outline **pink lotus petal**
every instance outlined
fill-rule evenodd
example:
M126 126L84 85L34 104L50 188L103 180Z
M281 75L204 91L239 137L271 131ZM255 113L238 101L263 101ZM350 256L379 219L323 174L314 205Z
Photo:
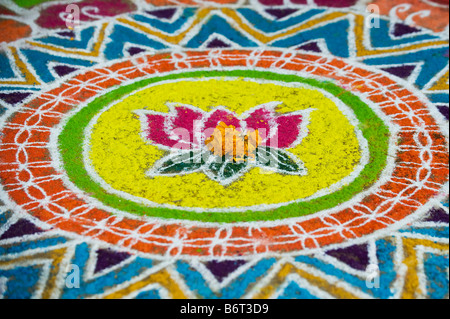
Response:
M269 110L264 108L259 108L249 114L245 121L247 125L247 130L258 130L258 134L260 135L263 140L260 144L265 145L270 131L271 123L275 125L275 115L273 110Z
M257 109L250 114L246 120L247 125L247 129L252 130L258 129L258 132L262 139L261 145L265 145L277 148L289 148L297 139L300 133L300 125L302 121L302 115L280 115L279 117L273 109L264 107Z
M300 132L300 125L302 122L302 115L285 115L283 116L279 116L276 118L277 126L278 130L276 135L271 138L274 139L278 142L278 148L289 148L298 139Z
M204 131L206 135L203 137L208 138L212 134L213 130L217 127L220 122L224 122L227 126L232 125L238 130L242 129L241 128L241 124L239 119L235 116L233 112L222 109L217 109L210 113L206 119L204 125Z
M146 118L148 126L148 129L144 132L148 140L155 144L159 144L168 147L172 147L177 144L177 141L171 139L166 132L164 123L165 121L165 116L163 115L150 114L146 114Z
M173 132L179 137L179 141L187 143L193 146L198 146L200 143L196 137L195 139L194 133L196 121L201 121L202 117L202 113L187 107L176 107L175 110L177 114L172 120L171 127L177 131ZM178 133L181 132L182 134Z
M196 121L201 121L202 117L202 113L187 107L175 107L175 115L173 112L166 115L160 114L146 114L147 124L147 138L155 144L157 144L171 148L184 149L196 148L200 147L200 142L194 139L194 126L196 125Z

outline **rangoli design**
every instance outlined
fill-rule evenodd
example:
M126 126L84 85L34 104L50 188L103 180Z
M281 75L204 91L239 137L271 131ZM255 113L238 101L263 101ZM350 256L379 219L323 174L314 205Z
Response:
M449 276L448 145L448 0L359 1L295 0L86 0L80 1L0 0L0 84L0 298L22 299L123 298L152 299L274 298L285 299L373 298L448 299ZM69 4L79 9L77 25L66 24L74 16L66 11Z

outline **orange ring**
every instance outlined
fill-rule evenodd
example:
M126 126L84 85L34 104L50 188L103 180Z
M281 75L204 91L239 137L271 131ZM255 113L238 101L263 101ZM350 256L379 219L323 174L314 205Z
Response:
M22 208L37 218L57 228L155 255L236 256L264 253L281 253L321 247L368 235L396 224L418 211L421 206L438 194L448 179L448 150L446 138L425 104L414 92L399 85L387 76L350 64L343 59L278 51L229 50L212 50L148 55L116 63L108 67L96 68L75 77L29 102L10 117L2 131L3 137L0 153L1 170L0 177L11 199ZM394 125L399 127L398 160L388 181L360 200L336 212L325 213L287 221L280 220L277 225L253 224L219 225L165 220L158 224L150 220L121 217L87 203L62 180L62 173L53 166L49 148L51 129L60 123L66 113L87 100L100 95L102 91L130 80L170 72L214 67L228 68L243 67L304 72L314 77L328 78L377 104Z

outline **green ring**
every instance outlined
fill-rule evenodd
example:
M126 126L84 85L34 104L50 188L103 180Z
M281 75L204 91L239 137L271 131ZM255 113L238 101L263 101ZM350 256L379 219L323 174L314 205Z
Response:
M58 144L64 166L70 180L79 188L110 207L133 214L170 219L199 221L206 222L240 222L277 220L303 216L334 207L349 200L356 194L370 187L378 178L385 166L388 152L389 130L373 110L356 96L330 82L307 79L294 75L285 75L260 71L232 70L234 71L197 71L150 78L119 88L96 99L70 118L59 137ZM82 155L82 150L85 128L93 117L104 107L130 93L153 83L168 80L198 77L222 77L220 76L265 79L277 81L302 83L317 87L330 93L351 108L360 123L360 129L369 146L370 161L364 168L358 177L350 184L333 193L309 201L293 203L267 211L223 212L207 212L199 213L178 209L148 207L106 192L102 187L90 178L83 164Z

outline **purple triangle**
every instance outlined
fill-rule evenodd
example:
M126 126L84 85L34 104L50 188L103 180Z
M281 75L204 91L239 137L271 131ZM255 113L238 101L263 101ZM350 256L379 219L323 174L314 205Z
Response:
M278 19L281 19L290 15L297 11L297 9L294 9L287 8L283 9L268 9L265 11Z
M17 15L14 12L8 9L2 5L0 5L0 14L3 15Z
M448 225L449 221L449 214L448 214L441 208L432 208L425 218L422 220L425 221L440 222L447 223Z
M70 31L71 30L67 31L63 31L56 33L59 35L64 37L73 38L75 37L75 35L74 31Z
M137 47L131 47L127 49L127 50L130 55L134 55L145 51L147 50Z
M10 226L8 230L4 233L1 235L0 240L27 235L44 232L42 230L30 222L24 219L20 219L14 224Z
M152 15L158 18L163 19L171 19L175 13L177 9L178 8L170 8L166 9L162 9L149 11L146 11L147 13Z
M14 92L12 93L0 93L0 99L1 99L9 104L14 105L21 102L30 95L33 93L25 92Z
M215 38L207 44L207 48L226 48L230 47L230 45L224 42L219 39Z
M349 247L338 249L328 251L325 253L333 257L355 269L361 270L365 270L369 264L369 260L368 251L367 245L355 245Z
M422 30L402 23L397 23L394 25L393 34L394 36L399 37L409 34L414 33L420 32Z
M296 49L301 50L316 52L321 53L322 51L318 45L317 42L311 42L298 47L298 48Z
M71 67L64 65L58 65L52 68L59 76L63 76L78 70L79 69Z
M447 105L438 105L436 106L441 113L445 116L448 121L449 119L449 106Z
M111 267L118 264L127 259L130 257L130 254L123 252L117 252L110 249L100 249L98 250L97 251L97 261L95 269L95 273L99 272L103 270Z
M229 275L237 269L246 263L244 260L229 260L225 261L212 261L205 263L205 265L209 271L213 274L218 281L221 282Z
M383 68L381 69L392 74L396 76L401 78L406 79L412 74L416 67L415 65L404 65L402 66L398 66L386 68Z

